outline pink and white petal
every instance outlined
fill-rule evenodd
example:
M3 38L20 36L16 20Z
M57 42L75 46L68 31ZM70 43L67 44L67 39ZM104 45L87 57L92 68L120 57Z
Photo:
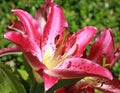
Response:
M95 27L91 26L88 26L80 30L76 33L72 35L69 39L66 44L67 48L66 50L68 51L68 55L71 55L72 53L73 56L80 57L85 49L86 47L90 42L94 36L96 34L97 30ZM74 54L75 49L76 51Z
M16 9L11 11L13 12L13 13L17 15L20 19L20 20L23 24L27 35L36 42L37 42L38 45L40 45L40 39L41 35L40 34L40 30L36 21L29 13L20 9Z
M89 59L101 65L103 64L103 62L102 57L105 56L106 58L106 64L111 64L111 63L114 58L114 45L113 34L111 29L107 29L103 30L98 38L97 37L94 43L91 47L90 51L90 55L88 57Z
M53 55L55 51L56 47L55 40L57 36L59 36L59 40L62 39L64 32L64 28L67 27L68 27L68 25L66 21L62 10L61 7L58 6L53 4L52 6L51 4L51 11L48 12L50 12L49 16L47 20L47 22L44 28L43 37L42 42L42 46L43 50L42 48L43 56L48 49L52 50L51 51L50 53L52 53L49 55Z
M45 70L46 73L53 76L57 77L66 78L76 78L88 76L95 76L105 78L111 79L113 78L111 72L107 69L97 64L92 62L92 61L86 59L78 58L69 58L67 59L63 62L62 62L57 66L54 68L50 70Z
M5 55L12 54L16 54L17 52L17 54L22 52L20 50L20 48L19 50L17 46L13 46L11 47L5 48L1 50L0 51L0 57Z
M10 31L17 31L23 33L25 33L25 29L22 22L18 21L16 21L16 22L11 25L13 26L7 26L7 30Z
M120 44L119 44L117 49L114 55L115 55L113 60L112 61L110 65L110 69L115 63L115 61L116 63L119 57L120 59Z
M44 84L45 90L48 90L49 89L57 83L59 79L59 77L56 77L50 76L45 73L43 74Z
M5 38L13 42L21 47L21 49L26 50L24 51L34 53L32 54L38 57L41 58L41 52L39 46L35 43L37 42L35 42L30 38L26 35L23 35L18 32L10 31L12 32L7 32L4 36Z
M17 32L11 31L12 32L7 32L4 37L9 40L15 43L19 48L19 50L20 48L22 52L23 50L23 53L27 59L28 59L30 63L33 67L34 69L38 70L43 66L44 69L44 65L40 62L42 61L41 55L41 51L39 47L36 43L37 42L35 42L30 38L26 35L23 35Z
M36 20L39 26L41 33L42 34L43 34L44 26L46 25L47 17L46 12L43 6L41 9L40 7L37 11L36 16Z
M47 69L47 67L40 61L38 57L29 52L23 51L23 54L29 63L32 68L37 72L43 70L43 69ZM42 75L40 74L39 74L40 76Z
M43 6L37 10L36 15L36 20L39 25L39 28L41 29L41 33L42 35L44 30L44 26L45 26L51 11L51 6L49 5L53 2L50 0L46 0Z
M95 87L98 89L106 93L120 93L120 80L114 78L113 80L107 80L106 83L105 81L101 87Z

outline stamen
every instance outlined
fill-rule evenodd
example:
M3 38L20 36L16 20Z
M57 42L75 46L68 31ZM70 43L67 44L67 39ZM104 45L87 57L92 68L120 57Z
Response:
M64 55L66 48L66 46L63 46L60 54L61 56Z
M56 49L54 54L52 57L50 54L51 49L49 48L46 52L44 57L44 61L43 61L45 65L49 68L53 68L54 67L58 65L56 64L60 64L59 63L64 61L65 59L69 57L69 56L66 52L66 48L65 44L68 39L70 34L69 33L67 29L66 28L63 34L63 36L58 35L55 37L55 41L54 42L56 45ZM52 62L50 65L49 62ZM77 50L77 47L76 48Z
M103 60L102 59L103 63L102 66L106 67L110 65L110 64L105 63L107 62L106 59L107 61L106 55L101 56L104 58L102 58Z
M60 56L62 57L58 59L58 63L62 62L70 56L66 54L68 53L66 53L62 56Z
M60 35L57 35L55 38L55 42L54 42L56 45L59 39Z
M54 58L55 56L57 57L57 56L59 56L60 54L62 54L61 57L63 54L62 53L64 53L66 48L65 46L65 43L66 43L67 39L69 38L69 33L67 29L65 29L63 36L60 40L58 40L61 37L58 35L56 36L55 41L56 42L56 50L54 55ZM64 51L64 52L63 52Z
M72 38L72 40L70 44L70 48L73 48L71 47L75 44L76 40L76 37Z
M47 65L49 64L50 56L50 49L48 49L45 54L44 56L44 60L43 58L44 62L43 60L44 64Z
M105 80L105 79L94 77L95 78L91 77L85 77L84 80L88 82L90 85L90 86L101 87L103 86L106 81Z
M76 44L76 47L74 51L71 55L73 56L77 53L78 49L78 44Z

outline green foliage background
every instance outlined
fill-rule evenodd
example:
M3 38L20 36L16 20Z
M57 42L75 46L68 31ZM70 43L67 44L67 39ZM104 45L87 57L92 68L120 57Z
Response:
M120 41L120 1L118 0L53 0L62 7L64 11L65 15L66 18L69 24L69 30L72 34L73 33L77 31L83 27L88 26L86 25L91 25L95 26L101 31L105 28L112 28L115 36L115 45L117 46ZM44 1L42 0L0 0L0 49L4 48L5 47L13 45L8 41L4 39L3 40L3 36L6 31L6 26L11 24L16 18L11 12L12 9L20 8L25 10L32 14L34 16L37 9L42 5ZM9 64L11 62L15 64L12 68L13 68L15 72L17 70L20 74L20 71L23 71L22 73L24 73L24 70L25 70L23 64L24 60L22 56L20 55L9 55L0 58L0 62L3 62ZM120 72L120 61L118 61L112 69L113 73L117 78ZM26 71L24 76L26 76L27 77ZM28 85L25 85L25 87L28 87ZM22 77L24 78L26 77ZM25 83L24 81L23 83Z

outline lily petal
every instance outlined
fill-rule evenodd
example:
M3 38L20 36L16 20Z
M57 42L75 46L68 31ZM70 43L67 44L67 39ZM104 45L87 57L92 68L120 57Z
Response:
M88 76L95 76L102 77L110 79L112 79L112 75L110 71L103 67L97 64L92 62L92 61L86 59L78 58L69 58L67 59L63 62L58 65L58 66L53 69L49 70L45 70L46 73L53 76L65 78L76 78Z
M37 42L37 43L40 47L40 39L41 35L40 34L40 30L36 21L30 14L25 11L18 9L14 9L16 10L12 10L13 13L17 15L20 19L20 20L23 24L27 35L36 42Z
M5 48L1 50L0 51L0 57L5 55L12 54L21 53L20 48L19 50L17 46L13 46L11 47Z
M44 7L40 8L37 10L36 16L36 20L39 25L40 31L41 29L41 34L43 34L44 27L46 23L47 20L46 15L47 17L46 12Z
M116 63L119 57L120 59L120 44L119 44L117 49L115 53L114 59L112 61L110 65L110 69L115 63L115 61Z
M64 33L64 28L67 27L68 27L68 25L66 21L62 10L59 6L52 4L51 3L51 8L49 12L50 12L49 16L47 20L47 22L44 28L43 37L42 42L42 46L43 50L42 48L43 56L49 48L51 50L50 54L51 53L50 55L53 55L55 51L56 47L55 40L58 35L60 40L61 38L62 40L62 37Z
M62 88L59 89L54 92L55 93L62 93L59 91L62 91L66 93L80 93L80 91L83 92L87 93L85 92L90 93L95 93L95 91L93 90L97 89L101 91L103 93L103 92L106 93L120 93L120 81L119 80L115 78L112 80L107 80L102 82L98 82L100 81L97 82L101 84L96 84L94 83L98 81L93 79L95 78L91 79L93 78L90 79L93 81L87 81L83 79L84 80L81 80L74 84L74 85Z
M106 83L105 81L101 87L95 87L98 89L106 93L120 93L120 81L115 78L112 80L106 80Z
M38 24L39 24L39 28L41 29L41 34L43 34L44 28L45 24L46 26L47 19L48 21L50 14L51 16L50 12L51 14L51 7L56 6L58 6L56 4L51 1L53 0L45 0L44 5L40 8L38 9L36 13L36 17L35 17Z
M23 53L30 63L31 66L36 70L38 70L42 68L40 67L44 68L45 67L41 62L42 58L41 57L41 52L39 46L32 40L26 35L23 35L17 32L11 31L12 32L7 32L4 37L9 40L15 43L21 50L22 52L23 50Z
M105 29L105 31L104 29L98 38L97 37L94 43L91 47L90 51L90 55L88 57L89 59L95 62L96 62L101 65L103 64L103 59L102 61L104 55L106 57L106 61L105 64L109 64L109 67L111 63L114 58L114 43L112 31L111 29Z
M66 93L65 88L63 87L61 88L60 88L54 91L53 93ZM69 93L69 92L68 91L68 93Z
M23 22L17 21L15 23L14 22L12 26L7 26L7 30L10 31L17 31L24 34L25 33L25 29L22 23Z
M58 82L59 78L57 77L50 76L45 73L44 73L43 77L44 81L45 90L48 90L49 89Z
M51 2L51 0L46 0L43 6L37 10L36 15L36 17L35 17L38 24L39 24L39 28L41 29L41 34L43 34L44 28L44 27L46 24L46 22L50 14L51 8L51 6L49 4L54 2Z
M76 33L72 35L69 39L66 44L68 53L69 56L71 54L76 57L80 57L85 49L86 47L90 42L96 33L97 31L98 30L94 27L92 26L88 26L80 30ZM73 51L77 50L76 51L76 52Z

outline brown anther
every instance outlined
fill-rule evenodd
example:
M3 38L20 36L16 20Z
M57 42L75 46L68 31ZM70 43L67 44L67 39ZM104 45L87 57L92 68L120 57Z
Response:
M65 28L64 35L64 42L62 43L65 43L68 39L70 36L70 32L66 29Z
M67 39L68 39L70 34L69 33L66 27L65 30L64 30L62 38L61 39L60 35L57 35L55 38L55 42L57 49L60 45L61 46L66 43Z
M105 82L101 82L100 88L101 87L103 86Z
M76 44L76 47L73 53L72 54L73 57L77 52L78 50L78 44Z
M66 48L66 46L63 46L61 51L61 55L64 55Z
M60 35L57 35L55 38L55 39L54 43L57 44L59 39Z
M59 48L62 44L62 40L59 40L56 44L56 48Z
M71 38L73 39L70 44L70 48L74 45L76 41L76 37L73 37L75 38Z
M105 81L105 79L97 79L97 85L98 83L99 87L102 87L104 85Z

